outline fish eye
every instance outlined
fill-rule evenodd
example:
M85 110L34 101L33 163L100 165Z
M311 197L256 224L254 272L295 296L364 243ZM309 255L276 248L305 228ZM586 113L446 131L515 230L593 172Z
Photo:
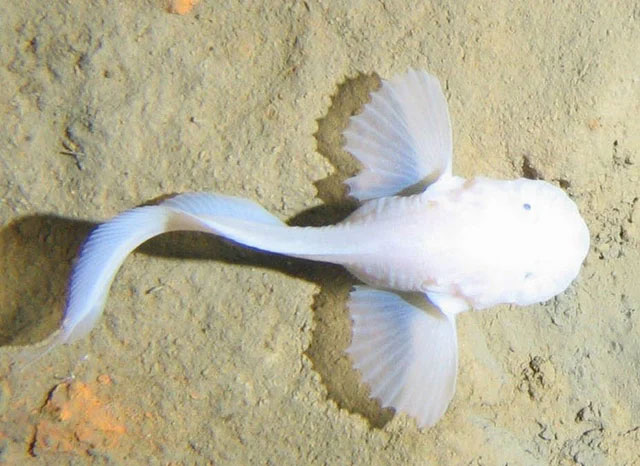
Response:
M528 203L524 203L523 206L524 209L527 210L531 210L531 205Z

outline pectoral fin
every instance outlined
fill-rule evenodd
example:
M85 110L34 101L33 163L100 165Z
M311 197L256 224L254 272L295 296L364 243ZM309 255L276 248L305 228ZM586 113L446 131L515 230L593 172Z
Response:
M345 148L365 166L362 172L347 181L351 195L362 201L396 194L418 184L434 181L444 174L451 175L452 149L451 129L446 100L437 78L423 71L411 70L405 74L383 82L381 88L373 94L371 102L366 105L362 113L351 118L350 124L344 133L346 140Z
M417 294L398 294L359 285L351 294L348 304L353 322L352 343L347 351L371 389L371 396L380 400L384 407L390 406L415 418L420 428L434 425L446 410L454 394L457 370L457 341L454 317L439 310L429 303L425 296Z

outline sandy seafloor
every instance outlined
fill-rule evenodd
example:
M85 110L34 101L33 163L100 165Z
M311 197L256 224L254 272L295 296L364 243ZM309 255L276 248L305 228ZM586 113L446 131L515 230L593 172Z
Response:
M640 9L636 1L544 2L472 1L453 5L395 0L335 2L324 1L202 2L188 16L169 15L163 1L5 1L0 7L0 362L4 369L18 352L14 345L36 343L52 333L60 322L67 278L77 247L94 224L128 208L177 192L206 190L248 197L293 224L333 223L355 206L344 198L343 180L356 172L358 166L341 148L341 134L350 115L359 111L380 80L414 67L427 69L441 79L449 103L454 135L454 173L464 176L538 177L566 188L590 226L592 247L578 280L554 301L523 308L505 306L459 316L460 368L456 395L445 416L433 429L419 430L412 419L378 407L343 353L350 340L350 322L344 303L355 280L339 268L248 252L202 235L174 234L150 241L127 260L112 287L103 318L87 339L56 349L21 372L14 372L0 380L0 460L8 464L90 464L453 465L640 464L640 249Z

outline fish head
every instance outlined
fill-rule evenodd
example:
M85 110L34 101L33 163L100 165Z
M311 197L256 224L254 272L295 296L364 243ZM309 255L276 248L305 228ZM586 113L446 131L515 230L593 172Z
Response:
M518 260L518 267L513 272L520 276L513 277L515 281L510 302L521 305L526 305L547 300L564 291L576 277L588 252L590 241L589 230L575 203L564 190L550 183L541 180L520 179L509 182L512 186L509 202L512 209L514 253Z

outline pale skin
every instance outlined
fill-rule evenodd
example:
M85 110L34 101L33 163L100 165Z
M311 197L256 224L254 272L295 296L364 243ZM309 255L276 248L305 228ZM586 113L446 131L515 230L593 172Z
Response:
M184 194L154 206L141 207L124 213L94 229L81 251L72 274L66 310L61 328L46 344L45 352L61 343L70 343L87 334L101 315L111 282L126 256L145 240L168 231L193 230L208 232L260 250L342 265L367 286L356 286L347 303L353 320L352 342L348 352L371 389L371 396L415 418L420 427L434 425L444 414L454 394L457 369L457 340L454 315L470 309L482 309L502 303L526 305L547 300L565 290L578 274L589 247L589 232L575 204L561 189L547 182L524 179L505 181L480 177L466 180L451 174L452 149L451 132L446 102L437 79L424 72L413 70L384 83L360 115L354 117L345 133L347 149L364 164L362 172L348 181L350 193L364 204L342 223L324 227L289 227L251 201L209 193ZM434 180L423 192L409 196L396 195L426 179Z

